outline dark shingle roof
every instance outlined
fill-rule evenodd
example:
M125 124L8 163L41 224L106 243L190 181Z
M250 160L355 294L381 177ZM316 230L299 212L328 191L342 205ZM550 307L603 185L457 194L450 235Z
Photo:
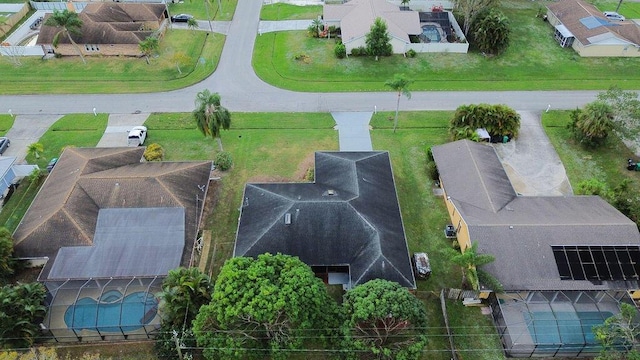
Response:
M185 247L182 257L182 264L190 259L195 230L200 214L201 204L195 205L196 197L205 198L211 167L211 162L140 162L144 147L129 148L69 148L64 151L54 169L48 177L14 234L16 255L20 257L45 257L54 258L59 248L70 246L93 245L99 210L109 208L185 208Z
M468 226L470 239L479 243L479 252L495 255L495 261L483 267L498 279L506 290L571 290L626 289L628 284L621 282L606 281L600 284L583 281L560 280L551 245L640 245L640 236L636 224L598 196L515 196L497 211L472 201L467 201L466 196L477 199L476 191L481 188L488 175L482 172L491 171L497 172L490 179L501 179L498 187L486 186L486 199L493 198L491 191L497 191L498 198L504 194L504 179L509 180L493 148L487 145L471 143L465 140L434 147L433 152L444 189ZM485 163L493 162L490 166L483 167L473 166L475 162L464 157L476 159L482 157ZM464 169L451 164L465 165L472 168Z
M309 265L349 265L352 287L378 277L395 281L406 287L415 288L415 281L412 270L388 152L316 152L315 157L315 183L246 184L235 248L233 256L256 256L266 252L287 254L296 256ZM285 224L286 213L291 215L291 224Z

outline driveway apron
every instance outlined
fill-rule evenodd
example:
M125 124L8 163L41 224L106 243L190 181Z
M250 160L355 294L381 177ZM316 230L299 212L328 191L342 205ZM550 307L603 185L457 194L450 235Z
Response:
M537 196L553 196L572 195L572 189L566 174L564 166L541 126L539 113L519 111L521 118L521 128L518 138L505 144L493 144L516 191L522 195Z
M331 114L336 122L339 133L339 145L340 151L373 151L369 130L369 122L372 116L373 112L332 112Z
M139 114L113 114L109 115L108 124L102 137L96 147L127 147L127 132L133 127L143 125L150 114L148 113L141 113Z
M10 146L3 155L16 157L16 163L23 163L27 154L27 149L28 145L37 142L42 136L62 115L18 115L14 120L12 128L8 131L6 135L11 141Z

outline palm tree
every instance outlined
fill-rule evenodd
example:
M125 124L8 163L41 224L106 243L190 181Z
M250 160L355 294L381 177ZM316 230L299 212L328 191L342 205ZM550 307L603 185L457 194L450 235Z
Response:
M160 296L161 300L161 308L163 316L163 322L174 329L189 329L201 306L210 302L213 288L213 284L208 276L200 272L198 268L178 268L169 271L168 276L164 279Z
M469 247L460 253L455 252L451 257L451 261L462 268L462 282L463 286L468 283L475 291L479 288L478 284L477 267L493 262L495 259L492 255L486 254L478 254L477 251L478 244L475 240L470 248Z
M189 29L194 30L198 28L199 28L199 26L198 21L194 18L189 18L187 21L187 25Z
M155 51L159 48L159 41L157 37L152 35L143 40L139 43L139 48L141 52L142 52L146 59L147 64L150 64L149 60L149 56Z
M53 14L48 18L44 25L51 26L61 29L54 35L52 46L57 47L59 43L59 39L62 34L66 35L69 40L76 49L84 64L87 64L81 50L72 38L71 34L79 36L82 34L80 30L83 24L77 13L65 9L64 11L54 10Z
M230 128L231 118L229 111L225 107L221 106L221 99L218 93L212 93L208 90L205 89L197 94L195 102L196 108L193 112L193 115L199 130L206 136L210 136L218 141L220 151L223 151L220 133L222 129L227 130Z
M611 105L599 100L588 104L582 110L578 109L572 112L570 116L572 120L570 127L573 131L575 136L582 142L594 146L604 143L609 134L614 128L614 114Z
M40 153L44 152L44 148L42 144L37 142L29 145L28 145L27 149L27 153L32 156L36 158L34 159L39 159L40 157Z
M398 120L398 116L400 100L401 96L404 95L409 99L411 98L411 94L407 87L413 82L406 78L405 74L395 74L393 79L386 81L385 84L387 86L398 92L397 95L397 108L396 108L394 124L393 131L395 133L397 128Z

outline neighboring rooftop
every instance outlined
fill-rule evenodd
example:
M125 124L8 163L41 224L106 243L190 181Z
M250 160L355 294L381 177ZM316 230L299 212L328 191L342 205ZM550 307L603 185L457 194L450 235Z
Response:
M100 242L105 239L114 239L113 233L104 233L115 224L126 226L133 231L128 235L137 238L140 246L150 245L145 255L151 259L163 251L151 252L150 238L155 237L160 229L151 230L155 225L166 224L163 230L170 239L158 238L156 246L162 243L175 249L175 222L165 221L168 213L182 219L184 229L181 238L184 249L178 252L179 265L189 262L209 179L211 162L141 162L144 147L129 148L69 148L64 151L53 170L46 180L14 234L16 256L28 258L49 257L45 274L49 271L57 255L70 256L76 251L85 252L90 250L64 250L59 253L59 249L70 247L92 247L114 250ZM144 221L140 218L152 214L152 218ZM139 219L137 226L130 224L133 219ZM162 211L150 211L155 208L162 208ZM125 248L131 250L133 245L129 244ZM183 210L169 210L178 208Z
M397 282L406 287L415 288L415 279L411 265L388 152L315 152L315 183L290 183L246 184L234 252L234 256L256 256L263 253L282 253L297 256L309 266L349 266L351 287L378 278Z
M482 267L500 280L506 290L582 290L638 288L637 279L631 287L624 281L614 281L562 280L554 256L552 246L570 246L577 245L640 246L640 235L636 224L598 196L517 196L510 185L509 179L492 146L466 140L462 140L431 148L446 194L467 225L470 239L479 243L478 252L495 255L495 261Z

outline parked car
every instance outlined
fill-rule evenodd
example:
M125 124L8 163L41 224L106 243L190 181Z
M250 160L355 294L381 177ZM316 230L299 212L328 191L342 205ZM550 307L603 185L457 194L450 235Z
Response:
M46 168L48 172L51 172L54 167L56 164L58 160L58 158L54 158L52 159L51 159L49 163L48 163Z
M624 21L626 18L618 13L616 12L610 11L606 11L602 14L608 19L614 21Z
M143 145L147 135L147 128L144 126L136 126L129 131L128 136L128 146L138 146Z
M10 145L10 140L6 137L0 137L0 155L2 155L7 149Z
M189 14L180 14L172 16L171 17L171 22L188 22L191 18L192 20L193 16Z
M431 269L429 259L426 253L421 252L419 253L414 253L412 261L415 271L417 277L423 279L430 277L431 273Z

